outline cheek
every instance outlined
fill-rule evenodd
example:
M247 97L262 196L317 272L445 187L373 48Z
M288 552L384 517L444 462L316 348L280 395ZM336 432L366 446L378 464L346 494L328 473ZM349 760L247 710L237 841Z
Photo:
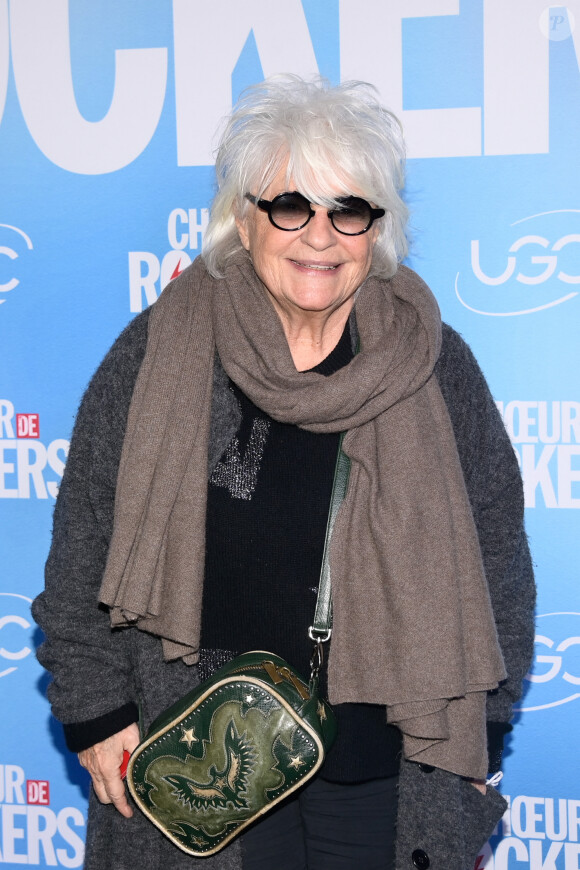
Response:
M369 232L366 234L367 238L365 239L366 243L366 258L369 263L372 259L374 248L378 238L379 232L379 226L375 223Z
M374 240L365 240L365 244L360 246L357 251L353 251L353 257L357 265L360 270L369 271L372 260L372 256L374 245Z
M250 249L250 254L254 268L256 272L265 285L269 287L278 282L278 268L277 259L273 256L261 245L259 244Z
M273 273L279 264L279 258L285 249L287 240L283 238L283 234L267 226L249 224L247 233L248 243L248 250L255 268L259 273Z
M376 240L377 238L378 232L374 230L373 236L368 242L366 253L366 263L369 270L371 265Z
M249 217L245 220L240 233L240 237L244 246L249 252L254 262L267 258L270 248L272 247L268 229L262 222L258 222L254 219Z

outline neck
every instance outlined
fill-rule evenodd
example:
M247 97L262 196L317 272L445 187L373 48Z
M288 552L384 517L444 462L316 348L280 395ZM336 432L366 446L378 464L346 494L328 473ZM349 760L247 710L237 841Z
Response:
M305 371L315 367L331 353L338 343L342 335L352 308L352 304L344 305L330 313L310 312L306 315L302 312L297 316L289 316L287 312L278 312L280 317L295 367L299 371Z

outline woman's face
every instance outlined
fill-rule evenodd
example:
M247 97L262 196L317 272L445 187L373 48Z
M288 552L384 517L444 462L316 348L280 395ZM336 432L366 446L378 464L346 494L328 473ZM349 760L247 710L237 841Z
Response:
M270 293L274 305L280 315L294 317L298 314L329 314L344 305L347 317L352 307L354 294L365 279L371 266L372 252L378 230L376 223L366 233L356 236L347 236L335 230L324 207L313 204L315 214L302 229L288 232L278 229L270 223L267 213L253 206L248 209L245 216L236 220L242 244L249 252L256 272ZM264 193L263 198L269 200L286 191L296 189L292 182L285 182L285 165ZM345 191L337 190L329 193L341 196Z

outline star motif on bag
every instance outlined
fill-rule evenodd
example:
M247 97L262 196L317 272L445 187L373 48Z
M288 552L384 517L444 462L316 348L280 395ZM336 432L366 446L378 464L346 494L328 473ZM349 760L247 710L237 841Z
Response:
M299 755L292 756L288 766L297 770L298 769L306 763L301 759Z
M187 744L189 750L192 744L200 741L195 736L195 729L192 727L188 729L182 729L182 736L179 741L180 742L188 743Z

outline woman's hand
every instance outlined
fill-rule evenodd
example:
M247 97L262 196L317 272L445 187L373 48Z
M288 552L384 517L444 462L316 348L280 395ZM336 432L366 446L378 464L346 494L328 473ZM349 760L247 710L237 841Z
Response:
M78 755L81 765L86 768L91 776L94 789L99 800L104 804L113 803L116 808L124 817L129 818L134 814L128 802L125 790L125 786L120 774L120 768L125 750L131 753L140 742L139 729L137 723L133 723L121 731L85 750L81 751Z

